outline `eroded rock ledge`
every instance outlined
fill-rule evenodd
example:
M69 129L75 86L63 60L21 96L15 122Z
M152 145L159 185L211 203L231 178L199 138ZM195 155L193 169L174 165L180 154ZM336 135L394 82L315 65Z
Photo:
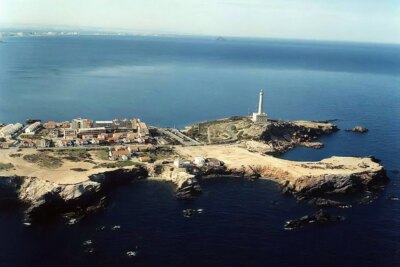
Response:
M338 194L347 193L365 190L369 190L375 186L385 183L388 179L384 167L377 162L374 158L368 157L363 158L355 157L333 157L316 162L297 162L285 160L269 156L253 153L235 145L229 146L226 145L222 146L184 147L177 148L178 153L184 158L188 158L192 155L199 155L209 158L215 158L224 162L224 166L219 168L212 167L194 168L188 169L189 173L197 175L194 177L226 175L254 178L260 178L273 180L281 186L284 193L290 193L299 199L321 197L331 194Z
M147 171L143 168L134 168L132 169L119 169L103 173L95 174L90 176L88 181L72 184L57 184L49 181L34 177L24 177L20 176L0 177L0 190L2 201L14 202L24 205L25 209L26 220L44 220L52 215L84 208L97 205L104 195L104 192L117 185L132 181L134 179L138 179L147 177Z

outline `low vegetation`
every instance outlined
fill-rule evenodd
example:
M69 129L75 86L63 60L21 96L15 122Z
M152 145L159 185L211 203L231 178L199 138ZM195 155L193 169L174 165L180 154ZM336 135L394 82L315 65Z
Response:
M104 150L106 149L102 150L97 150L94 152L96 157L101 160L108 160L109 158L108 150Z
M0 171L6 171L11 169L15 166L13 164L9 163L0 163Z
M22 154L20 153L16 153L8 155L13 158L18 158L22 156Z
M37 135L21 134L20 137L21 139L25 139L38 140L42 139L42 136L38 135Z
M27 161L27 162L34 163L41 167L54 169L62 166L63 162L62 160L56 157L52 156L47 153L43 152L40 153L27 155L23 156L23 159Z
M67 150L60 150L56 152L56 154L62 156L63 159L75 162L78 162L92 159L90 153L85 149L69 149Z
M240 117L233 117L228 119L205 122L191 126L188 129L187 134L191 137L199 140L206 143L216 144L219 143L230 143L242 140L255 139L260 138L265 130L265 125L255 124L248 118Z
M101 163L93 167L94 168L118 168L132 166L139 165L142 163L130 161L117 161L115 162L105 163Z
M71 168L71 170L78 172L83 172L87 171L87 169L81 168Z

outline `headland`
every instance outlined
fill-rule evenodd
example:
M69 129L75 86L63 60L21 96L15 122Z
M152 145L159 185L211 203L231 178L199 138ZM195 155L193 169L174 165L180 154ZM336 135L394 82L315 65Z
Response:
M280 159L275 157L299 145L320 150L324 145L316 140L323 135L332 134L339 130L331 121L285 121L269 119L262 109L262 91L260 97L260 109L251 117L241 116L203 122L188 126L183 130L150 126L139 119L116 119L108 121L94 121L80 118L67 122L58 122L50 121L42 124L40 120L29 120L25 126L20 123L6 125L0 128L1 141L0 158L0 192L2 201L14 201L27 205L26 212L27 218L32 219L46 217L50 212L61 213L78 210L82 214L102 207L104 192L116 185L137 179L150 178L174 183L177 187L177 197L184 199L194 197L201 193L200 180L204 178L227 176L237 176L252 179L269 179L277 183L285 193L290 193L299 199L317 202L334 194L345 194L373 189L387 181L386 171L374 157L332 157L316 162L299 162Z

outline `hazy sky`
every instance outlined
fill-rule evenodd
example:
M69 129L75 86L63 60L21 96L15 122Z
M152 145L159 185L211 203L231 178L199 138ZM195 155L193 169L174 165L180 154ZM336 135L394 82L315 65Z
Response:
M48 26L95 27L110 29L123 29L134 32L147 33L165 33L211 35L317 39L383 42L400 43L400 0L0 0L0 27L29 25Z

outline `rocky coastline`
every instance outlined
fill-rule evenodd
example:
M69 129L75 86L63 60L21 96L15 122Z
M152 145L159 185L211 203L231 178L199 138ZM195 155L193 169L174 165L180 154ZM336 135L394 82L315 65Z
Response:
M106 193L117 186L128 183L134 180L147 178L170 182L176 185L176 197L180 199L189 199L202 194L201 180L207 178L217 178L222 176L239 177L250 179L270 179L280 186L283 193L292 195L296 198L318 207L350 207L349 204L328 199L333 195L339 195L373 190L388 181L385 168L373 157L358 158L354 157L334 157L315 162L294 162L277 158L271 155L280 154L296 146L304 146L312 148L322 148L323 144L314 140L320 136L338 131L337 127L329 122L319 122L297 121L291 122L271 120L268 124L251 124L247 118L239 117L198 124L187 128L187 135L202 141L206 140L210 144L198 146L175 146L170 158L165 158L154 163L148 163L135 166L106 169L92 169L86 173L80 173L76 183L45 179L39 175L44 173L51 178L60 172L41 169L33 165L29 165L30 171L40 170L36 175L18 175L18 169L0 172L0 203L16 203L23 206L26 222L44 220L53 215L63 214L73 222L85 215L95 212L106 205ZM185 167L176 167L173 160L179 158L190 162L194 156L200 156L221 163L201 166L191 164ZM71 171L66 171L62 181L69 181ZM12 159L23 167L27 165L19 159Z
M357 171L340 174L324 174L293 177L283 169L274 168L256 165L241 166L241 168L232 168L225 166L216 167L190 168L176 168L169 164L165 166L159 166L156 173L153 168L149 172L151 176L174 183L177 187L177 198L187 199L197 196L202 192L199 182L205 178L232 177L237 177L249 179L268 179L278 183L280 186L282 193L292 195L299 200L307 200L311 204L318 206L346 206L347 204L328 200L324 198L334 195L346 194L367 191L372 191L385 184L388 180L385 169L380 164L376 163L374 158L359 158L360 162L371 164L376 164L376 168L363 171ZM340 167L340 163L338 166L331 166L331 168ZM309 165L317 163L314 162Z
M53 215L64 214L70 214L70 219L92 213L105 206L105 195L109 191L120 185L126 184L134 180L148 178L171 182L176 185L176 197L180 199L189 199L198 196L203 192L199 181L206 178L233 177L239 177L249 179L271 179L279 184L283 193L292 195L300 200L306 200L310 204L320 207L346 207L348 204L325 199L337 194L346 194L368 190L374 190L374 188L387 182L386 172L384 168L379 168L375 171L368 171L343 175L334 174L311 177L300 177L293 182L287 174L281 171L257 166L242 166L242 168L229 168L225 166L205 168L193 168L187 169L175 168L170 164L163 166L157 166L149 165L145 168L141 167L129 169L118 169L89 176L89 180L74 184L58 184L34 177L13 176L9 177L0 177L1 201L19 203L23 208L26 222L45 220Z
M46 220L54 215L71 212L79 212L90 213L104 206L104 197L106 192L116 186L128 183L135 179L141 179L147 177L147 170L143 168L135 168L131 169L119 169L93 175L89 176L89 180L74 184L58 184L35 177L24 177L20 176L0 177L1 201L13 202L19 204L24 209L25 219L26 222Z

